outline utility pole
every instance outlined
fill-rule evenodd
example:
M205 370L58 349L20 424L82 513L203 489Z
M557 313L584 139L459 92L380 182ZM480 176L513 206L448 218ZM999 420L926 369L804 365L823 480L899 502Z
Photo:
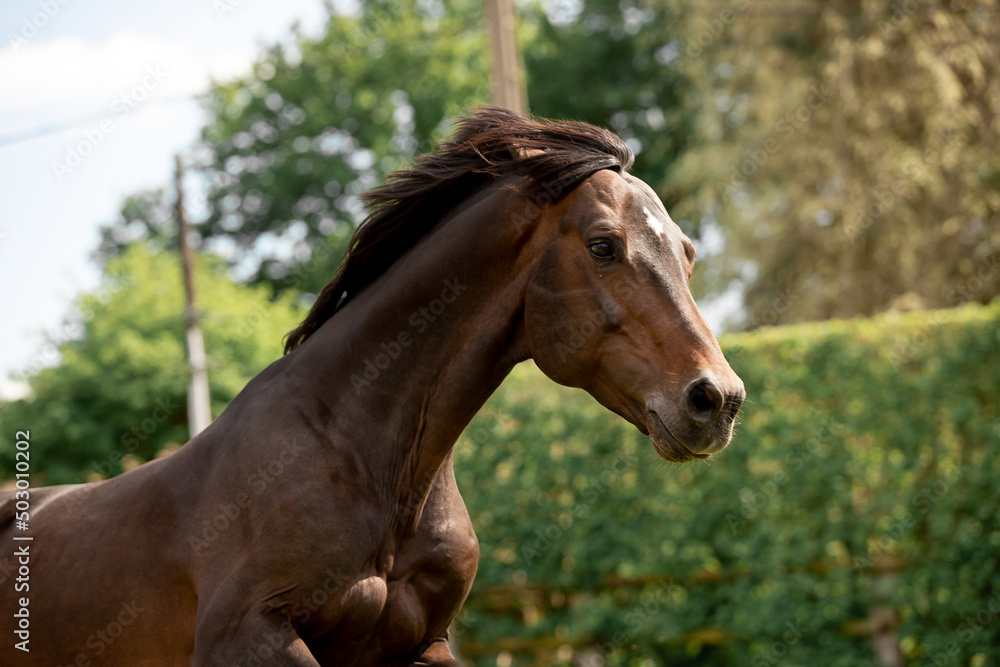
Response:
M182 265L186 299L187 349L191 376L187 396L188 417L190 436L192 439L212 422L204 342L200 327L195 290L192 251L188 243L189 228L184 210L183 171L181 158L178 154L175 159L176 170L175 179L177 197L176 214L178 225L178 239Z
M526 89L521 70L521 58L517 46L515 30L516 21L512 0L484 0L486 13L491 35L493 62L493 102L496 106L508 109L526 117L528 112Z

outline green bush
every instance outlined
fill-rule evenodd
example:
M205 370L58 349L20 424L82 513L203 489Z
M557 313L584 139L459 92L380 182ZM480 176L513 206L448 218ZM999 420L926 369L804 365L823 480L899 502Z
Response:
M498 652L507 652L513 665L581 664L638 665L816 665L853 667L877 664L872 633L885 633L911 665L993 665L1000 661L1000 501L1000 305L767 329L725 338L723 345L749 394L731 447L704 464L669 464L656 457L647 438L580 392L557 387L529 366L518 368L464 433L456 451L456 472L481 542L482 558L475 586L455 629L465 658L479 665L496 665Z

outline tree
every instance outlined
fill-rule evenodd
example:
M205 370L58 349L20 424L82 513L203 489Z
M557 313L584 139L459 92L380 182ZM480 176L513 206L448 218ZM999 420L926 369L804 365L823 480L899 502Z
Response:
M987 302L1000 292L1000 149L996 119L1000 114L1000 27L995 0L964 6L944 0L910 3L871 2L801 3L793 8L765 7L738 0L689 17L689 40L683 52L684 71L698 84L699 140L675 171L678 188L698 194L685 201L681 214L722 230L726 242L718 272L707 281L719 292L735 282L745 290L746 326L871 314L888 309L949 306L968 301Z
M489 54L480 0L451 0L434 4L407 0L380 0L363 4L357 15L331 14L324 34L317 39L297 35L293 45L268 49L247 77L215 85L205 100L211 119L204 130L200 164L209 184L210 216L196 227L209 244L223 240L236 250L231 259L251 282L268 283L277 293L291 288L316 293L331 277L353 228L364 218L358 195L450 134L452 121L474 105L490 102ZM685 82L674 61L673 23L666 9L600 0L588 0L576 16L551 15L534 3L522 6L521 31L533 112L540 115L575 119L613 127L629 140L637 154L636 173L654 185L661 184L689 134L690 114L682 105ZM103 257L137 239L155 235L156 220L169 219L168 203L156 192L130 199L119 222L106 230Z
M358 195L378 183L384 174L408 164L416 154L431 149L434 139L447 131L450 119L472 104L489 102L489 62L481 14L476 0L448 0L429 4L412 0L381 0L363 3L358 16L331 14L325 33L317 40L298 35L292 47L273 47L255 65L251 76L215 86L205 101L212 118L203 134L209 157L203 166L211 185L211 215L199 228L206 238L225 237L245 251L253 251L261 258L251 280L267 282L279 291L290 287L316 292L330 279L354 226L364 218ZM276 236L292 247L290 254L272 252Z
M118 219L112 223L101 227L101 241L92 256L101 266L105 266L110 259L123 253L137 242L145 243L150 249L155 251L173 247L176 243L177 235L177 223L175 217L175 202L163 187L139 192L127 197L121 206Z
M637 157L632 172L657 190L670 208L683 194L669 186L673 166L693 135L694 111L684 103L691 84L678 67L680 42L678 15L668 3L607 0L586 0L573 10L545 11L538 5L524 5L521 15L524 57L528 81L528 97L533 114L579 120L611 128L627 141Z
M792 7L735 0L707 5L682 2L583 0L578 3L522 3L520 34L532 111L540 115L579 119L611 127L628 140L637 153L635 173L656 188L680 226L702 244L702 256L720 255L697 269L692 286L697 295L738 290L746 305L744 326L870 314L889 308L933 307L988 300L1000 292L1000 224L1000 164L995 119L1000 111L998 0L960 7L947 0L902 4L842 0L836 3L805 2ZM473 104L489 100L488 52L478 0L374 0L354 15L331 14L325 34L268 50L248 77L217 85L205 99L212 119L204 132L203 171L210 184L210 218L198 227L209 246L220 241L250 281L268 283L277 293L292 287L313 293L329 280L353 227L364 217L357 195L445 135L451 119ZM136 236L117 231L128 243Z
M82 296L76 305L77 337L59 344L61 360L57 366L39 369L26 378L30 387L29 397L0 405L0 421L5 431L31 429L33 485L86 481L119 473L123 467L147 461L168 447L179 445L188 440L185 398L188 377L184 343L184 298L178 257L171 253L154 251L141 242L108 261L103 284L96 292ZM281 353L282 337L304 316L291 294L271 301L266 286L238 286L227 278L225 261L201 255L196 266L204 315L202 322L208 354L213 412L217 416L250 379ZM0 479L11 477L14 466L14 451L11 439L0 444Z

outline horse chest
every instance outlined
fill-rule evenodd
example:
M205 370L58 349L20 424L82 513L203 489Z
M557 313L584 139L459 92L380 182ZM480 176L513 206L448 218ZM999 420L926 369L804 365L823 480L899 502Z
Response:
M442 469L423 502L418 505L406 505L399 517L402 529L393 541L394 547L389 549L392 565L388 568L389 582L409 580L418 575L425 577L441 576L449 581L454 578L471 583L478 562L479 548L470 517L456 484L451 466L447 465Z
M361 575L347 591L336 636L356 638L357 656L350 656L358 665L405 655L431 638L444 634L459 611L471 587L478 561L479 550L471 522L457 490L446 485L433 493L408 532L382 546L382 556L376 559L385 569L369 576ZM342 664L354 664L341 653Z
M388 578L388 597L384 616L389 624L408 626L420 636L442 634L463 603L474 578L478 562L479 550L472 524L464 504L456 489L448 489L437 498L430 498L412 534L401 540L394 554Z

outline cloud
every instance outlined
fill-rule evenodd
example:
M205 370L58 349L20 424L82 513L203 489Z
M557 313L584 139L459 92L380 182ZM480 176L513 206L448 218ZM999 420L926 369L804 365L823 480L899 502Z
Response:
M27 397L30 393L30 387L25 383L5 378L0 378L0 401L12 401Z
M253 58L253 52L215 52L206 57L193 42L171 40L123 29L106 42L93 44L76 37L62 37L38 44L30 42L9 46L0 52L0 89L9 92L0 97L0 112L22 112L28 110L58 108L67 116L105 106L109 107L148 77L151 68L161 74L161 84L156 87L156 96L174 96L189 95L206 90L211 78L226 79L246 71Z

